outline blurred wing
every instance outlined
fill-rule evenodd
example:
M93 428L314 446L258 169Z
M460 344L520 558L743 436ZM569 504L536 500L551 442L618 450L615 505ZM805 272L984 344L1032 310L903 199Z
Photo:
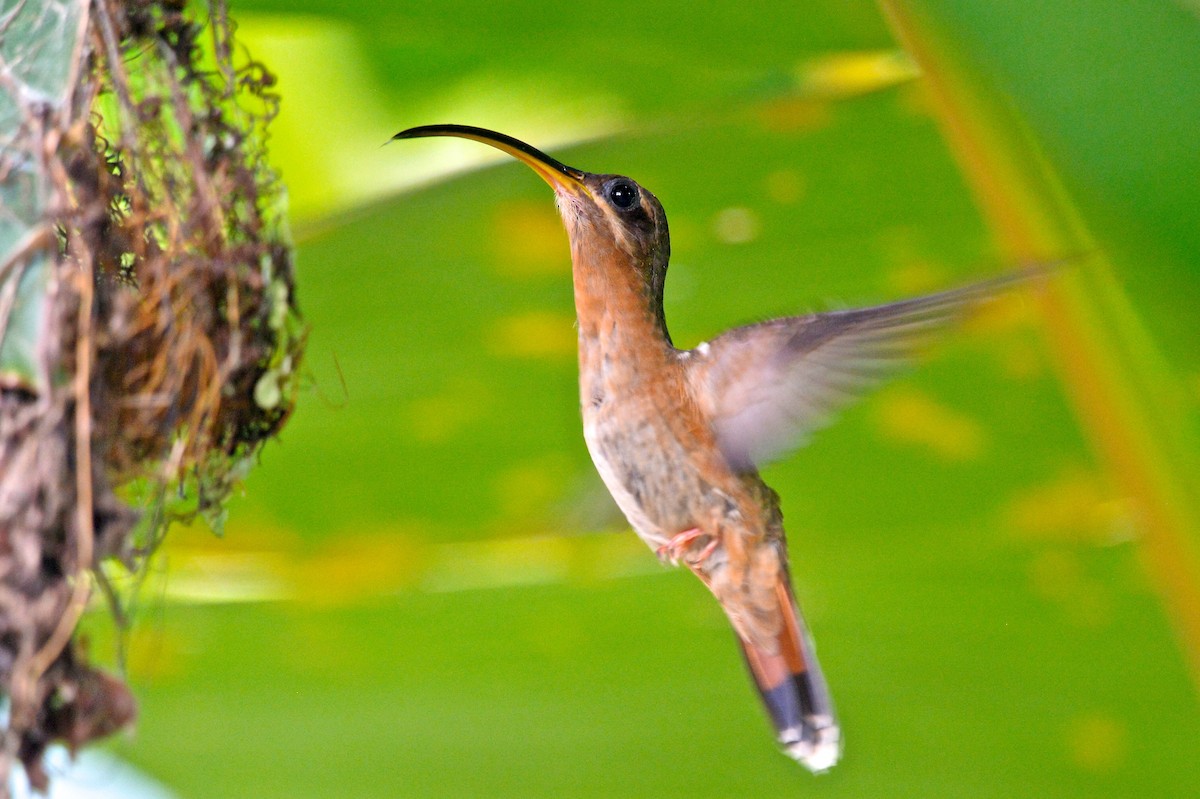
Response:
M903 365L929 332L959 316L968 307L1030 277L1023 272L928 296L869 308L784 318L731 330L688 353L689 377L696 397L713 422L717 443L733 468L747 469L774 459L803 444L806 434L826 423L834 411Z

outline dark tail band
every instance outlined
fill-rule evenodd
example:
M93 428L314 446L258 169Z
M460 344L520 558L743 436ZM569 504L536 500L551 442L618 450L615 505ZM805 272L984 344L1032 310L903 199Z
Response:
M788 754L815 773L820 773L832 767L839 760L841 749L840 731L828 689L816 658L814 648L789 586L785 576L776 588L784 620L774 652L769 652L747 641L739 639L748 668L777 734L778 740Z

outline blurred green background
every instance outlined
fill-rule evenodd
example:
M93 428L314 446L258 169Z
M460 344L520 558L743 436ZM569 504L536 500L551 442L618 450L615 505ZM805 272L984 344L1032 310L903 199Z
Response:
M1193 796L1200 785L1200 721L1188 587L1195 591L1194 451L1200 372L1194 308L1200 300L1200 81L1200 17L1194 4L1161 2L920 3L941 47L970 69L920 78L873 2L743 3L701 9L693 3L387 3L370 0L237 0L240 40L279 74L283 105L270 150L290 189L311 377L281 443L268 446L220 540L204 529L176 530L142 592L125 654L142 710L137 732L115 751L184 797L739 796ZM808 310L889 300L985 276L1018 259L987 216L925 80L959 78L985 88L985 101L1025 122L1064 207L1087 227L1118 294L1083 286L1072 295L1117 333L1119 353L1081 329L1091 356L1144 365L1154 390L1132 391L1133 416L1156 424L1114 431L1116 439L1174 447L1141 472L1112 457L1105 426L1079 411L1104 392L1070 375L1037 297L1014 295L947 336L912 373L873 393L766 478L782 494L797 584L843 721L845 758L831 773L816 778L778 753L720 610L690 574L664 568L627 529L591 468L579 431L569 253L548 188L524 167L470 141L381 143L402 127L447 122L487 126L522 138L581 169L627 173L656 193L670 216L674 250L665 307L677 345L689 347L731 325ZM1135 490L1139 475L1178 499L1179 517L1156 532ZM98 658L110 654L113 634L101 613L88 620ZM1178 559L1145 542L1173 541Z

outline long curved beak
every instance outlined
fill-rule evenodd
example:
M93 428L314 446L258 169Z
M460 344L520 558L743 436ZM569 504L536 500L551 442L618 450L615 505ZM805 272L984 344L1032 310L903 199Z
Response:
M396 134L391 140L441 136L467 138L487 144L508 153L528 165L556 190L564 190L574 193L587 192L583 181L585 173L580 170L569 167L528 144L507 135L479 127L446 124L421 126L408 129Z

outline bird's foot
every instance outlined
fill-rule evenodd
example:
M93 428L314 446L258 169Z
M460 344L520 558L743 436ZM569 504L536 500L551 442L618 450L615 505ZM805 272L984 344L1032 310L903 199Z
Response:
M710 540L700 551L697 555L691 558L684 557L695 540L709 535L699 528L691 528L675 535L656 550L658 557L665 562L669 561L673 565L677 565L682 560L692 566L700 564L710 556L716 549L719 543L718 539L714 536L710 536Z

